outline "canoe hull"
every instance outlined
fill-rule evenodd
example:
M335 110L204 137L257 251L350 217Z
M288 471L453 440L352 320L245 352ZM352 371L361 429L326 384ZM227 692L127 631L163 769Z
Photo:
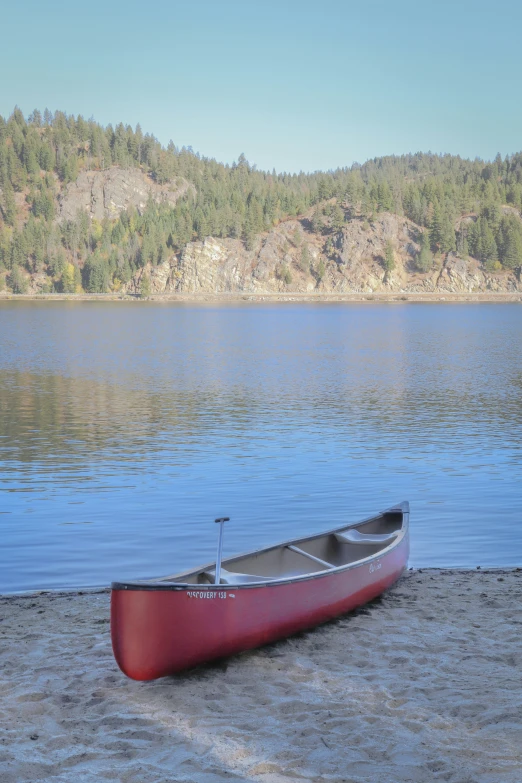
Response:
M362 605L376 597L396 582L407 565L409 549L408 531L399 542L380 556L344 569L307 578L246 588L220 584L219 589L202 588L197 585L171 589L113 589L111 599L111 632L114 655L121 670L134 680L150 680L169 675L205 662L257 647L319 624Z

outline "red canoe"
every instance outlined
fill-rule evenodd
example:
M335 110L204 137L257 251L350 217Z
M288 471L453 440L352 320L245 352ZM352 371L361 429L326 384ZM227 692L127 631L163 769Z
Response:
M321 623L370 601L392 585L401 575L407 564L409 549L409 503L403 502L375 516L358 523L225 560L220 569L220 554L216 562L193 571L146 582L117 582L112 584L111 611L111 632L114 655L121 670L134 680L149 680L172 674L189 667L262 645ZM216 564L221 577L216 585Z

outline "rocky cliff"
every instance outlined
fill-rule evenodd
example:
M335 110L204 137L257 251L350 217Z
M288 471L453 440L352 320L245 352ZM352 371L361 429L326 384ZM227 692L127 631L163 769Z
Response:
M192 185L181 177L164 185L158 185L143 171L135 168L127 169L119 167L113 167L100 171L82 171L75 182L69 184L60 198L58 208L58 222L75 219L79 211L86 211L90 217L100 221L104 218L116 219L122 211L134 206L139 212L143 211L150 197L158 203L165 202L174 205L182 197L195 190Z
M522 281L517 273L504 271L489 273L475 259L459 257L456 253L435 257L433 269L425 273L418 272L415 264L419 251L420 228L405 218L382 212L371 223L355 216L337 233L315 233L311 230L310 215L283 222L272 230L258 237L252 250L247 250L241 240L209 238L187 244L182 253L170 257L160 265L139 270L124 290L132 294L139 293L144 273L150 277L151 293L214 293L229 292L258 293L321 292L325 293L422 292L446 292L461 293L485 291L506 292L522 291ZM390 272L384 269L385 248L389 241L394 247L395 266Z

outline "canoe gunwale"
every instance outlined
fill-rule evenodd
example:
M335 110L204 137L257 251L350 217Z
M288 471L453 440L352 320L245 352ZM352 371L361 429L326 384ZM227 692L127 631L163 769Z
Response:
M379 560L387 555L401 544L408 532L409 526L409 503L404 501L368 518L346 525L311 535L305 538L293 539L266 548L253 550L227 559L224 564L263 552L267 552L297 543L304 543L320 537L355 528L376 520L388 513L397 512L403 513L402 525L398 534L386 547L371 555L349 563L315 572L240 584L200 584L165 581L173 577L171 576L157 579L140 581L136 580L116 581L111 584L111 590L136 591L203 591L235 591L284 585L324 578L345 572ZM213 562L204 566L174 575L180 577L191 575L196 572L208 570L215 566Z

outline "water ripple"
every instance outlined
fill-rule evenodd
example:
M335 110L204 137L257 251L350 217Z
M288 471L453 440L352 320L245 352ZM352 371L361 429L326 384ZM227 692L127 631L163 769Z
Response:
M404 498L412 501L412 562L416 565L514 565L522 558L522 532L519 524L522 428L522 309L516 305L413 305L208 307L91 302L34 304L4 303L0 310L0 523L3 545L0 555L0 591L106 583L112 579L169 572L212 558L214 549L212 518L224 512L234 518L227 531L227 551L238 551L356 519Z

